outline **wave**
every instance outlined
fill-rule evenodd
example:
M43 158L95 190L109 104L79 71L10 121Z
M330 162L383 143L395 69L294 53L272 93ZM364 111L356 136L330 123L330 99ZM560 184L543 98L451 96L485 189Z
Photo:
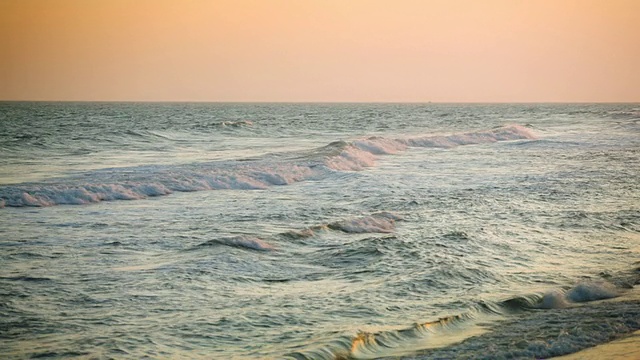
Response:
M610 299L620 296L622 292L622 288L606 281L591 281L589 282L581 282L572 287L565 289L554 289L544 293L533 294L515 297L498 303L481 303L480 307L492 313L503 314L526 310L541 309L560 309L570 307L580 303L584 303L593 301Z
M224 121L219 123L220 126L225 127L238 127L249 126L253 126L253 122L248 120L242 120L238 121Z
M372 137L349 142L339 141L309 152L276 156L266 156L258 160L214 162L177 166L145 166L130 168L105 169L86 173L81 176L64 178L38 183L27 183L0 187L0 207L16 207L90 204L105 201L142 199L179 192L232 189L239 190L257 190L279 185L286 185L301 181L324 177L335 171L358 171L374 166L378 156L394 154L404 151L409 147L426 147L449 148L456 146L536 138L529 128L518 125L511 125L493 129L459 134L390 139L382 137ZM357 231L357 226L336 225L345 231ZM378 223L379 229L383 230L387 225Z
M537 139L536 135L529 128L519 125L511 125L487 130L447 135L435 135L392 139L381 137L371 137L349 143L341 142L332 143L327 149L334 153L326 160L326 165L335 170L358 171L375 165L376 155L391 155L404 151L409 147L438 148L451 148L459 146L492 143L504 141L531 139Z
M319 173L308 166L292 164L288 165L282 164L267 165L255 164L256 165L217 166L213 165L208 169L206 165L193 168L161 168L144 171L145 167L137 169L114 169L110 171L96 171L88 175L92 182L82 182L80 177L63 179L58 183L24 184L0 187L0 206L22 207L27 206L79 205L114 200L134 200L171 194L175 192L187 192L209 190L222 190L227 189L246 190L265 189L270 186L285 185L310 178Z
M256 237L244 236L234 236L230 237L224 237L212 239L197 245L197 247L220 246L228 246L247 249L254 250L265 251L269 251L274 250L273 246L261 239Z
M485 348L487 343L497 344L495 358L544 358L566 354L596 344L619 334L640 329L640 303L634 300L603 303L596 302L593 307L584 307L582 303L610 299L622 295L624 290L611 283L603 281L581 282L567 289L555 289L546 293L520 296L497 302L482 302L465 313L446 317L395 330L384 330L377 332L359 332L352 337L345 336L323 347L290 353L284 357L296 359L370 359L411 355L411 359L432 358L477 358L479 349ZM583 313L588 313L588 320L595 323L589 330L569 334L566 329L578 329L585 327ZM530 338L521 335L524 330L533 333ZM637 280L640 276L637 272L632 276ZM489 341L483 338L494 338L498 341ZM519 342L514 349L514 341Z
M292 230L282 234L283 235L290 238L303 238L315 236L318 231L332 230L355 234L366 233L390 233L394 231L396 222L404 219L398 215L387 211L364 216L314 226L301 230Z
M477 329L472 330L475 315L470 314L465 314L441 318L437 320L421 323L417 323L410 327L396 330L391 330L376 332L359 331L354 337L343 337L324 347L305 351L293 352L285 355L284 358L301 359L322 359L331 360L354 359L375 359L385 357L395 357L414 353L422 348L429 347L428 342L437 343L442 346L460 341L461 337L468 336L473 333L477 335Z
M397 220L401 220L401 217L388 212L382 212L368 216L336 222L328 224L328 228L348 233L391 233L395 228L395 223Z

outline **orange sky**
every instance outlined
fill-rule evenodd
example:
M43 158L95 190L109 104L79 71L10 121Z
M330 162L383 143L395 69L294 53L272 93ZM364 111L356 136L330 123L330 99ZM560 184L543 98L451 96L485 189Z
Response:
M0 100L208 101L280 101L493 102L640 102L640 0L631 0L0 0Z

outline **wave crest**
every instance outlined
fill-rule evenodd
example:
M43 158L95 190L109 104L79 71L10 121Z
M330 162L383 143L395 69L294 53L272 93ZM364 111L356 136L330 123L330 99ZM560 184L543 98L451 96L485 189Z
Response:
M348 233L389 233L394 231L396 221L402 219L398 216L387 212L382 212L363 217L345 220L328 224L329 229L338 230Z
M282 234L287 237L295 239L304 238L315 236L318 231L331 230L357 234L364 233L390 233L395 230L396 222L404 219L401 216L387 211L375 213L370 215L342 220L326 224L317 225L301 230L292 230Z
M249 249L251 250L268 251L274 250L273 246L261 239L256 237L242 236L235 236L231 237L224 237L212 239L198 245L198 247L215 246L221 245L226 246Z
M310 152L305 156L274 159L270 157L244 162L217 162L177 166L104 169L86 173L78 177L63 178L56 182L50 181L37 184L24 184L0 186L0 207L48 206L64 204L75 205L117 200L134 200L180 192L227 189L246 190L260 190L276 185L286 185L327 175L334 171L359 171L375 165L378 156L394 154L404 151L410 146L429 147L449 147L472 144L489 143L499 141L536 138L527 127L512 125L495 129L444 136L429 136L394 139L379 137L371 137L351 142L338 141ZM388 219L376 218L361 221L361 223L335 223L333 227L348 232L389 232L394 224ZM247 121L239 124L248 125Z

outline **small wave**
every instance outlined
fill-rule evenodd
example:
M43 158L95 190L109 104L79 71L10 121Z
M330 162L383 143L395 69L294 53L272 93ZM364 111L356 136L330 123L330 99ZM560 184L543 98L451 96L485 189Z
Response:
M253 122L248 120L242 120L238 121L224 121L219 123L220 126L225 127L236 127L249 126L253 126Z
M402 219L398 216L388 212L381 212L368 216L336 222L328 224L329 229L342 231L348 233L390 233L394 231L396 221Z
M311 237L315 236L317 231L325 230L329 228L325 225L321 225L323 226L316 226L301 230L291 230L281 234L282 235L289 238L294 239L298 239Z
M348 233L390 233L394 231L396 222L404 219L398 215L388 212L380 212L366 216L348 219L314 226L300 230L293 230L286 232L280 235L294 239L306 238L315 236L320 231L333 230Z
M323 348L287 354L284 357L298 359L332 359L336 360L349 359L373 359L406 355L413 353L418 350L435 346L443 346L457 342L472 335L476 335L482 331L474 327L475 318L471 313L441 318L437 320L423 323L417 323L410 327L394 330L375 332L359 331L355 336L342 338Z
M274 250L273 246L263 240L256 237L242 236L234 236L232 237L225 237L213 239L200 244L196 247L218 246L221 245L254 250L265 251L269 251Z
M614 285L606 282L593 282L591 283L585 283L579 284L571 289L566 294L566 298L573 302L579 303L580 302L585 302L608 299L619 296L619 292Z
M234 128L251 127L255 124L249 120L238 120L236 121L228 120L226 121L213 122L201 124L195 124L193 128L199 129L222 128Z
M593 281L589 282L583 282L567 289L554 289L544 293L534 294L519 296L496 303L492 303L482 302L479 307L483 311L499 314L504 314L535 309L561 309L574 306L578 303L609 299L617 297L621 294L621 290L613 284L605 281Z

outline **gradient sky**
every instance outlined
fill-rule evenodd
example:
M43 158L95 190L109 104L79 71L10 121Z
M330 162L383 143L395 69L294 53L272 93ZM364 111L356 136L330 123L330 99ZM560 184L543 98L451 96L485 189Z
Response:
M171 0L0 0L0 100L200 101L441 102L640 102L640 0Z

